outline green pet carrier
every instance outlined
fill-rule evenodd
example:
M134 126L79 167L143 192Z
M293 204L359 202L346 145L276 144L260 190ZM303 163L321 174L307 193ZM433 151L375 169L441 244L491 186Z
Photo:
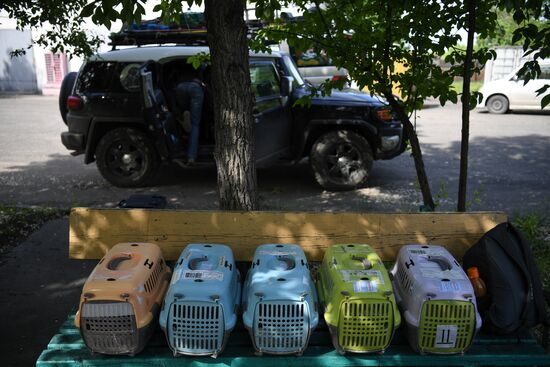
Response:
M324 309L324 317L331 333L333 343L338 352L342 354L347 352L362 353L384 352L391 342L395 330L400 325L401 319L393 293L392 285L387 271L379 257L369 245L363 244L332 245L326 252L321 266L318 287L320 301Z

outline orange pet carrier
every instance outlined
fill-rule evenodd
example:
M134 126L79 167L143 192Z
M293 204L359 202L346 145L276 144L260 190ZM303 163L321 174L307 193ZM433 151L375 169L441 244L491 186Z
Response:
M157 323L157 317L170 280L171 272L169 268L165 263L160 250L158 246L148 243L122 243L116 245L102 258L89 277L84 285L79 308L75 320L75 324L80 330L83 339L88 348L93 352L116 355L126 354L131 355L139 353L144 347Z

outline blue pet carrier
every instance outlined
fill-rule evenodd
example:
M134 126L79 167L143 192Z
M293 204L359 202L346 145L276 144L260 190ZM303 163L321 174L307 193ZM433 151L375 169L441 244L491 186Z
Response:
M267 244L257 248L243 288L243 319L245 327L249 330L256 353L287 354L301 355L307 346L310 334L318 324L317 297L316 290L311 278L307 261L303 251L298 245Z
M241 288L240 281L240 275L236 267L232 252L228 246L213 244L190 244L184 250L177 261L171 281L160 316L160 325L165 333L169 345L175 355L210 355L215 357L223 351L229 334L236 324L237 318L236 311L240 303Z

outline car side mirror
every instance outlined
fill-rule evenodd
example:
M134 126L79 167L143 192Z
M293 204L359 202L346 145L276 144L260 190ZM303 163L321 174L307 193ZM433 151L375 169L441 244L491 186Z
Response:
M292 94L293 82L294 81L293 77L287 76L283 76L281 79L280 83L280 87L281 95L287 97L285 96L290 96L291 92Z

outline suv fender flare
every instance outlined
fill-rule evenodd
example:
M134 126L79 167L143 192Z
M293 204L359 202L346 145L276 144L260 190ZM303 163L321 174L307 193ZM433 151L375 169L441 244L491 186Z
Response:
M133 128L142 132L149 133L143 120L132 118L119 118L115 119L111 118L95 118L91 121L87 136L84 158L84 162L86 165L95 161L95 153L98 142L108 131L118 128L123 127ZM163 152L159 150L160 157L164 156Z
M373 155L375 154L378 143L377 144L378 129L370 123L361 119L312 119L308 124L301 137L296 154L296 158L297 160L309 154L309 151L317 138L325 132L338 129L352 130L357 132L366 138L369 142L373 150Z

